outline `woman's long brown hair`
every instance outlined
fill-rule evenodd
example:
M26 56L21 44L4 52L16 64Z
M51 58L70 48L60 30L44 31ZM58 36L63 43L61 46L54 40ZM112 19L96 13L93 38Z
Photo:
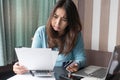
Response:
M49 18L46 26L48 38L48 44L50 48L56 48L56 46L59 50L59 53L67 54L68 53L73 49L75 45L77 40L78 34L81 30L82 28L80 21L79 16L77 9L75 5L72 1L73 0L59 0L56 4ZM66 12L67 16L68 26L66 27L64 35L60 36L59 36L57 31L53 30L53 28L51 26L51 19L52 19L55 12L58 8L64 8Z

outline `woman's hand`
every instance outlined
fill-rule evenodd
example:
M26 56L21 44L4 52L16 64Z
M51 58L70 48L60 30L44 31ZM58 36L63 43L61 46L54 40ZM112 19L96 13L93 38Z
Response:
M78 71L78 64L75 62L72 63L68 66L67 66L66 70L70 72L74 72Z
M18 74L22 74L28 72L28 70L23 66L18 63L20 62L16 62L13 66L13 69L14 73Z

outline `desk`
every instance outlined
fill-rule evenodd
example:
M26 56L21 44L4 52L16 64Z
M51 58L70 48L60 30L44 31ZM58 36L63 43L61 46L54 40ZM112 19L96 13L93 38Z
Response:
M60 67L55 67L54 70L54 77L35 77L33 76L29 73L28 73L21 75L16 75L6 80L67 80L60 77L62 75L67 75L68 73L64 68ZM74 80L81 80L79 79L73 79ZM72 80L72 79L71 79L71 80Z
M6 80L55 80L54 76L53 78L51 77L44 78L42 77L33 77L33 76L29 74L26 74L22 75L16 75Z
M62 67L56 67L54 68L54 75L55 77L33 77L30 73L24 74L23 75L16 75L6 80L80 80L80 77L74 77L73 79L64 79L60 77L61 75L67 75L68 73L65 69L62 68ZM96 80L96 79L93 79L93 78L82 78L81 80ZM117 80L117 79L107 79L107 80ZM98 79L97 80L98 80Z

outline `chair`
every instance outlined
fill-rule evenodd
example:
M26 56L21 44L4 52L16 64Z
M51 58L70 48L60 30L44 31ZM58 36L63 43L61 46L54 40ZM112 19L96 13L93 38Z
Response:
M112 52L103 51L95 50L86 50L87 64L88 65L93 65L105 67L108 65L110 58Z

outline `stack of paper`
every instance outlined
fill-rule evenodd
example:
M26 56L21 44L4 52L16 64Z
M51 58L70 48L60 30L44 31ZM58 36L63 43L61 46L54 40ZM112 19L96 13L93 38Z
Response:
M6 80L55 80L55 78L53 77L34 77L30 75L16 75Z

